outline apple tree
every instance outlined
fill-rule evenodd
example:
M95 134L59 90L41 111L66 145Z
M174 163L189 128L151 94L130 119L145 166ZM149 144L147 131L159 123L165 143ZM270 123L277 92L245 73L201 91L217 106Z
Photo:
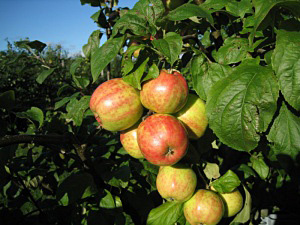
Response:
M181 0L138 0L132 9L118 7L118 0L81 0L82 5L87 4L100 10L90 17L100 27L91 34L87 34L87 42L82 49L84 57L78 57L62 69L61 64L49 65L43 59L42 50L30 42L25 44L31 55L41 62L43 70L36 74L37 82L41 84L64 73L67 77L57 86L55 102L49 101L49 107L33 105L22 111L14 105L18 101L13 90L0 91L1 127L6 127L0 134L0 170L3 177L0 181L0 217L7 224L31 223L38 224L145 224L153 225L224 224L258 224L270 214L276 214L278 222L299 221L300 199L299 191L300 183L300 113L299 89L300 79L300 0ZM107 40L100 43L106 35Z

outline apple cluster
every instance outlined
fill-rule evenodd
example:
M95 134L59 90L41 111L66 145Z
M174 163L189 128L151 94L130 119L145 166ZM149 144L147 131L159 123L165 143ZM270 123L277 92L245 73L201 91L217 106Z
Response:
M224 202L219 194L211 190L201 189L196 191L197 181L197 176L191 167L179 162L187 153L189 144L189 139L197 139L204 135L208 122L205 111L205 102L199 98L196 94L189 93L188 85L183 75L176 71L161 70L158 77L144 82L140 91L135 89L121 78L112 79L101 84L94 92L91 97L90 103L90 107L101 127L110 131L120 131L120 140L125 150L133 157L139 159L145 158L146 160L155 165L160 166L156 181L157 190L162 197L169 201L181 202L184 203L184 214L186 218L192 225L201 223L208 224L216 224L220 221L224 214L225 210ZM148 109L148 113L143 117L145 109Z

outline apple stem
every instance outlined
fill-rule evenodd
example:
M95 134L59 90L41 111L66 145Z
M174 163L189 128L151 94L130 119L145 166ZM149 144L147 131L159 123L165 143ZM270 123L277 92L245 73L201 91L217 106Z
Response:
M201 172L198 167L199 166L196 166L197 170L198 173L200 177L201 177L205 184L206 189L210 188L209 187L209 185L206 180L206 179Z
M173 148L169 147L168 146L168 150L166 154L167 155L173 155L174 153Z
M154 114L155 112L151 110L150 109L144 117L142 117L142 121L143 121L148 117Z

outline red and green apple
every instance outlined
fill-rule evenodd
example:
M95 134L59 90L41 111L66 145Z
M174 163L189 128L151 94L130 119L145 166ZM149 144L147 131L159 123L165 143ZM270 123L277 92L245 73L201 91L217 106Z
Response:
M184 215L187 221L192 225L197 225L201 224L210 225L215 225L219 223L222 218L224 214L224 205L222 200L220 196L215 192L211 190L201 189L200 189L186 202L184 204Z
M180 111L175 114L174 114L179 120L183 122L188 133L188 137L191 139L197 139L203 136L208 124L208 120L206 114L205 106L205 102L196 95L189 93L187 102L185 105Z
M141 103L139 95L139 91L134 88L120 78L116 78L107 81L98 86L96 90L93 93L90 100L90 109L94 114L96 119L103 128L110 131L117 131L124 130L130 127L136 123L141 117L143 112L143 107Z
M176 71L171 73L165 70L162 70L157 78L149 80L142 84L142 89L140 93L141 101L144 106L145 107L157 113L175 113L179 111L185 104L187 100L188 94L188 86L186 81L182 74Z
M178 119L171 115L165 114L153 114L145 119L139 126L137 131L138 139L138 143L142 153L147 160L152 164L162 166L173 165L176 163L186 154L188 145L188 140L186 131L184 127Z
M197 183L197 177L193 169L189 167L178 163L172 166L161 166L158 173L156 180L156 186L158 191L161 196L169 201L179 202L183 202L188 200L193 194L195 190Z

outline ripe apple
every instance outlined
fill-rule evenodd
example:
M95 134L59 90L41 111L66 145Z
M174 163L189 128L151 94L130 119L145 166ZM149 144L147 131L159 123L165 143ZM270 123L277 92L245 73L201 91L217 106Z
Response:
M192 225L204 224L207 225L217 225L222 218L224 213L224 206L223 202L221 198L216 192L209 190L204 189L200 189L186 202L184 204L184 214L187 221Z
M98 86L96 90L93 93L90 100L90 109L94 114L96 119L103 128L110 131L117 131L124 130L130 127L136 123L141 117L143 112L143 107L140 101L139 91L134 88L120 78L116 78L107 81Z
M182 0L163 0L164 6L165 4L166 9L172 10L178 7L184 3L184 1Z
M140 124L137 131L138 137L138 143L142 153L147 160L152 164L162 166L173 165L176 163L186 154L188 145L188 140L185 128L178 119L173 116L166 114L155 114L148 117L142 122Z
M238 189L235 189L234 191L227 193L218 193L221 197L223 201L225 206L225 210L224 217L231 217L237 214L243 207L243 199L242 195ZM213 191L213 188L212 189Z
M169 73L165 70L162 70L157 78L149 80L142 84L142 89L140 95L142 104L147 108L155 112L160 113L174 113L180 110L185 104L187 100L188 94L188 87L187 83L185 79L181 74L177 72Z
M205 102L198 97L198 96L194 94L190 94L189 93L187 102L183 108L178 112L174 115L184 124L186 129L188 133L188 137L191 139L197 139L203 136L208 124L208 120L206 114L205 106Z
M193 194L195 190L197 183L197 177L194 171L190 167L180 164L176 164L172 166L161 166L158 173L156 180L156 186L158 191L161 196L169 201L182 202L187 201Z
M120 139L121 143L124 148L128 153L130 155L135 158L144 158L143 154L142 154L140 149L138 145L137 138L137 130L139 123L139 122L133 126L125 130L120 132Z

